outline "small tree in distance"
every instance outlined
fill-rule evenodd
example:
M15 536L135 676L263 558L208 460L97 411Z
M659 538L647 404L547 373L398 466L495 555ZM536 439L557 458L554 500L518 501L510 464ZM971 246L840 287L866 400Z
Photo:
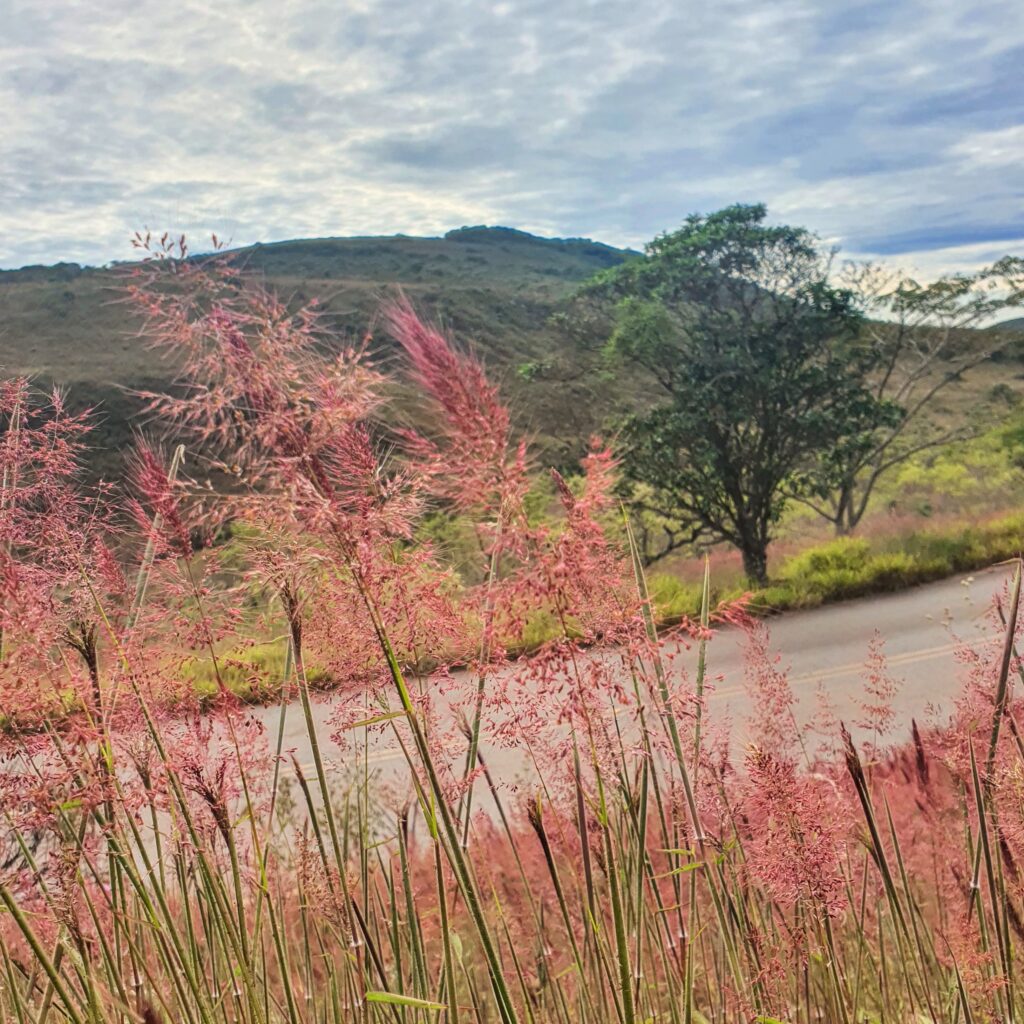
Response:
M793 496L810 496L821 481L812 472L828 454L894 420L897 412L865 385L877 359L871 347L859 344L862 320L853 292L830 282L832 254L803 228L767 225L764 205L735 205L712 214L690 216L681 228L647 244L644 256L602 274L584 292L615 303L614 327L607 348L610 355L643 368L659 398L627 419L622 434L624 475L634 506L671 524L659 549L645 552L651 561L694 541L729 542L740 550L748 578L762 586L767 580L767 549L785 505Z
M877 401L899 411L861 436L851 436L824 457L820 467L820 494L797 496L834 525L838 536L853 533L866 512L877 484L885 474L922 451L971 436L977 430L968 424L943 425L932 418L933 400L943 390L1010 344L1010 336L995 330L979 330L1001 313L1024 304L1024 259L1006 257L976 273L948 276L924 285L901 273L871 264L850 264L841 278L866 314L862 339L874 352L876 364L868 385Z

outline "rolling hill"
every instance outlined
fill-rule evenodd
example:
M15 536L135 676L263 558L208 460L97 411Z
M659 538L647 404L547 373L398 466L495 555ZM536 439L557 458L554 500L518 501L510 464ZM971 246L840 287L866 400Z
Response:
M544 239L509 228L475 227L455 230L440 238L383 237L311 239L252 246L228 254L284 297L297 301L317 297L341 335L363 335L383 300L400 288L426 316L433 317L473 345L505 387L521 427L533 434L549 461L561 464L575 459L587 434L598 426L601 407L594 390L606 386L578 369L574 352L548 320L580 281L635 254L585 239ZM116 475L137 409L131 390L165 385L175 374L147 345L133 312L123 301L119 267L94 268L62 263L0 272L0 373L32 375L40 384L58 383L67 389L72 407L96 406L99 412L94 465L106 475Z
M574 466L588 436L605 425L609 411L637 395L633 379L623 374L612 383L552 319L581 281L638 254L585 239L542 238L504 227L469 227L451 231L439 238L388 237L326 238L253 245L226 254L283 296L297 302L316 297L341 337L361 337L372 324L381 303L401 289L424 315L442 323L481 355L511 403L519 427L534 439L540 461L565 468ZM123 300L123 278L119 266L96 268L62 263L0 272L0 374L29 374L41 385L56 383L66 388L72 408L96 407L94 471L110 478L118 476L133 427L140 427L133 389L161 389L173 379L175 370L148 347L135 314ZM933 412L943 420L986 422L1005 415L1007 389L1024 398L1018 357L1007 364L985 364L938 397ZM387 338L379 337L379 353L385 364L392 349ZM996 326L1007 331L1024 326L1024 320L1010 320Z

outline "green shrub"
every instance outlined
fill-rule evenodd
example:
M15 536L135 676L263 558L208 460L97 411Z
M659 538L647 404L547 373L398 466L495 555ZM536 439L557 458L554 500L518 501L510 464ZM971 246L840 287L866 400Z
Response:
M834 572L855 571L862 568L870 554L870 546L867 541L859 538L843 537L806 550L786 561L781 573L782 579L797 580L821 577Z
M562 635L562 625L556 616L550 609L541 607L530 611L521 630L518 642L512 645L512 649L518 652L529 652ZM566 627L571 636L576 634L572 622L567 622Z
M979 548L989 561L1003 560L1018 555L1024 546L1024 513L1017 513L992 522L985 527L979 540Z
M764 610L781 611L798 608L806 608L815 607L821 603L821 596L804 590L797 591L790 583L783 582L770 585L754 593L751 604L753 611Z
M780 574L783 581L789 584L794 593L795 600L801 606L810 606L809 594L829 595L839 592L845 593L856 587L861 580L870 554L870 546L867 541L857 538L839 538L833 541L809 549L788 560L784 565Z
M701 585L694 583L687 583L675 576L665 573L655 573L648 578L648 585L651 599L658 617L664 620L674 620L687 616L699 615L701 603Z
M921 570L931 576L971 570L1015 556L1021 551L1024 534L1024 514L1015 514L979 527L968 527L953 533L940 533L936 531L918 531L893 542L893 549L909 554L918 564Z
M861 592L895 590L921 581L921 567L910 554L903 552L892 552L872 556L864 567L861 580L864 588Z
M754 613L818 607L827 602L897 590L958 573L972 571L1016 556L1024 546L1024 512L977 527L967 527L946 534L937 530L923 530L886 541L882 550L872 551L871 542L862 538L839 538L803 551L785 561L774 583L753 593L750 606ZM670 622L699 613L701 589L664 572L650 575L649 586L658 618ZM739 596L737 592L712 594L712 604Z
M899 551L872 553L869 542L859 538L840 538L803 552L787 561L783 566L780 582L758 593L755 603L777 610L814 607L828 601L865 595L874 592L893 590L908 586L935 575L935 569L944 564L940 557L922 561L911 552ZM939 567L938 575L944 574Z

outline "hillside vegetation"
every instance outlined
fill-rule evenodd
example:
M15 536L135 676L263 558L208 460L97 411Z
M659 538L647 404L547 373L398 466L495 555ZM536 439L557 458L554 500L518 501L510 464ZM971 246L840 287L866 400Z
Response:
M568 303L584 281L639 254L584 239L544 239L506 228L458 228L441 238L382 237L313 239L261 245L230 251L231 259L295 304L318 298L334 344L360 340L371 329L377 362L389 369L395 349L383 330L374 330L382 302L403 292L421 313L443 324L464 343L471 343L508 399L516 429L532 439L537 467L553 465L571 473L592 432L610 432L618 415L645 398L643 377L627 367L608 374L593 325L576 323L580 308ZM134 429L160 436L158 426L141 419L134 390L163 391L179 371L172 360L150 347L137 313L124 297L126 265L92 268L62 263L0 272L0 367L5 375L31 374L39 385L57 383L66 389L71 409L97 408L88 463L93 473L117 479ZM956 531L976 522L1014 513L1021 495L1018 444L1005 441L1003 424L1019 422L1024 375L1016 352L980 365L932 398L930 417L949 427L984 435L988 440L923 452L879 490L863 528L880 557L888 557L918 530ZM773 549L784 577L786 560L830 539L829 525L801 505L788 510ZM657 589L667 616L691 609L697 588L695 551L687 549L658 567L683 583ZM460 525L439 514L430 529L459 569L477 562ZM850 595L845 585L786 596L776 588L765 595L765 602L779 607ZM716 579L727 593L743 589L742 573L732 551L716 548ZM901 573L888 585L899 586L942 573L933 558L924 569ZM411 393L392 407L407 421L419 426L420 405ZM1014 329L1013 319L998 326Z
M234 251L233 258L264 279L269 288L298 302L319 298L330 326L357 340L375 319L381 300L401 289L424 313L439 320L463 338L469 338L508 394L519 426L534 435L549 461L568 463L581 453L581 440L600 425L593 391L606 385L580 375L565 339L548 324L549 318L579 283L633 254L586 239L545 239L507 228L474 227L455 230L440 238L381 237L316 239L260 245ZM118 451L125 446L138 405L128 393L133 389L161 389L175 373L173 365L159 360L139 333L140 321L123 299L124 267L92 268L62 263L0 272L0 366L6 375L29 374L40 383L55 382L67 388L72 407L98 406L103 423L92 439L98 450L92 464L108 474L118 472Z

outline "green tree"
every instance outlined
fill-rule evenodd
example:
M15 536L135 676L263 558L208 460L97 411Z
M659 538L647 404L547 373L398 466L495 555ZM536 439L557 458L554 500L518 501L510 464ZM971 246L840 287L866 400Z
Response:
M615 316L608 352L645 370L655 395L649 406L627 418L622 435L624 476L634 508L667 524L659 548L646 552L653 560L686 543L728 541L740 550L748 577L760 585L767 581L767 549L787 500L825 487L818 475L825 453L864 436L895 413L864 386L875 362L871 348L860 343L862 319L851 291L830 284L831 253L803 228L767 225L764 205L735 205L709 215L691 215L680 229L649 242L642 257L602 274L584 292L614 304Z

